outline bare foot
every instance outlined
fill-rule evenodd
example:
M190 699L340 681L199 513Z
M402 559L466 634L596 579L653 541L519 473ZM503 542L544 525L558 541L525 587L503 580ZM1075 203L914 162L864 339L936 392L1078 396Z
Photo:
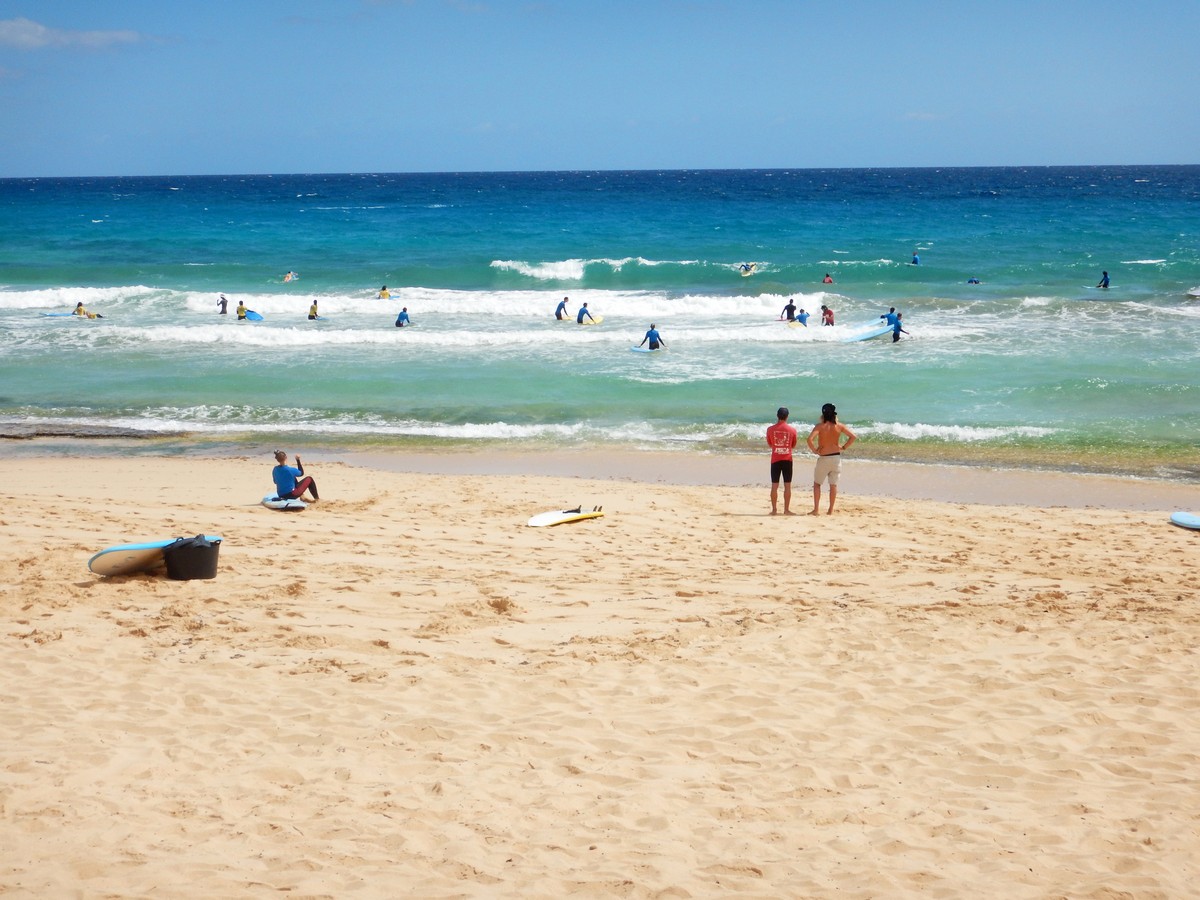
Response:
M792 516L796 514L789 510L784 510L784 515Z
M816 516L820 515L818 510L814 510L810 512L809 511L808 515L812 516Z

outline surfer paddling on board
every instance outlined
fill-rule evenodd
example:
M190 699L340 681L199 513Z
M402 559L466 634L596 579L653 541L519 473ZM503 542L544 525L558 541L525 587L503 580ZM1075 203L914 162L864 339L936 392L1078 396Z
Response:
M563 320L569 317L569 312L567 308L567 305L569 298L565 296L559 303L555 311L555 318L558 320Z
M649 341L649 350L654 351L661 348L665 350L665 344L661 339L661 337L654 323L651 323L650 328L646 333L642 341L638 346L640 347Z
M833 515L840 470L841 453L852 446L858 438L849 427L838 422L836 408L831 402L822 406L821 421L814 426L807 439L808 448L818 457L814 472L813 492L814 506L809 515L819 515L822 482L828 480L829 486L829 499L828 514ZM842 436L847 438L842 444Z
M72 314L79 317L91 319L104 318L101 314L89 312L84 307L83 302L78 302Z
M577 324L583 324L585 316L588 319L595 321L593 317L587 308L587 304L586 302L582 304L577 316Z
M784 515L793 515L790 509L793 468L793 450L798 442L798 434L795 428L787 423L789 412L788 407L780 407L777 412L777 422L766 429L766 441L771 450L770 474L771 478L771 515L778 514L777 502L779 483L782 477L784 485Z
M287 283L298 279L299 277L298 273L289 270L283 277L283 282Z
M272 477L275 484L278 498L282 500L301 498L306 490L311 494L312 502L318 502L317 487L312 477L304 475L304 468L300 458L297 454L295 467L287 465L287 455L284 451L278 450L274 454L277 464L272 471Z

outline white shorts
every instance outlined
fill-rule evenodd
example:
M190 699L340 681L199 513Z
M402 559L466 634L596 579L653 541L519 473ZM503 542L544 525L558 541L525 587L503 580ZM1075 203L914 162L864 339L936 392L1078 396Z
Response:
M814 484L818 485L827 480L830 486L836 486L839 480L841 455L836 454L819 457L815 465L814 478Z

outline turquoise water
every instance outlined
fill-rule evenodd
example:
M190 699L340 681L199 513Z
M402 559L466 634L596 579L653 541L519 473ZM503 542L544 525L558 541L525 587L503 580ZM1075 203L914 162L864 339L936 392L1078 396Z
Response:
M0 433L145 436L156 447L235 446L605 447L759 453L763 428L781 403L804 423L828 400L859 433L867 456L1132 472L1184 480L1200 480L1199 302L1187 293L1200 285L1200 167L539 173L0 180ZM905 340L848 340L892 305L904 313ZM789 328L777 319L787 299L810 311L834 307L836 327ZM597 328L553 320L552 311L563 295L604 317ZM654 321L670 349L655 355L629 353ZM40 314L67 311L79 301L105 317L87 322ZM262 323L238 323L232 313L239 299L265 316ZM415 328L393 328L400 307L408 307ZM218 291L230 299L230 316L216 315ZM738 275L743 260L758 263L752 278ZM1108 291L1095 289L1103 269L1112 277ZM313 300L327 320L306 320Z

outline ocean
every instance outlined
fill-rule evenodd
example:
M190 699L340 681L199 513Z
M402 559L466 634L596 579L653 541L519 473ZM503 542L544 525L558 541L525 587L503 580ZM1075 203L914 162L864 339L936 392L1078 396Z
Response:
M284 175L0 180L0 431L7 451L69 452L77 437L97 439L91 452L234 452L276 445L305 452L574 448L763 454L765 428L782 404L803 429L829 401L860 436L857 455L879 459L1104 472L1200 482L1200 301L1187 293L1200 287L1200 166L1126 167ZM892 307L903 312L904 339L850 340ZM573 315L583 302L603 323L587 328L552 316L564 296ZM631 352L653 322L669 348L655 355ZM789 327L778 318L789 300L814 315L807 328ZM237 322L238 301L263 315L262 322ZM59 317L80 302L103 319ZM821 305L835 310L836 326L819 326ZM405 306L414 326L392 325ZM220 293L229 299L229 315L217 315ZM307 320L314 301L323 319Z

